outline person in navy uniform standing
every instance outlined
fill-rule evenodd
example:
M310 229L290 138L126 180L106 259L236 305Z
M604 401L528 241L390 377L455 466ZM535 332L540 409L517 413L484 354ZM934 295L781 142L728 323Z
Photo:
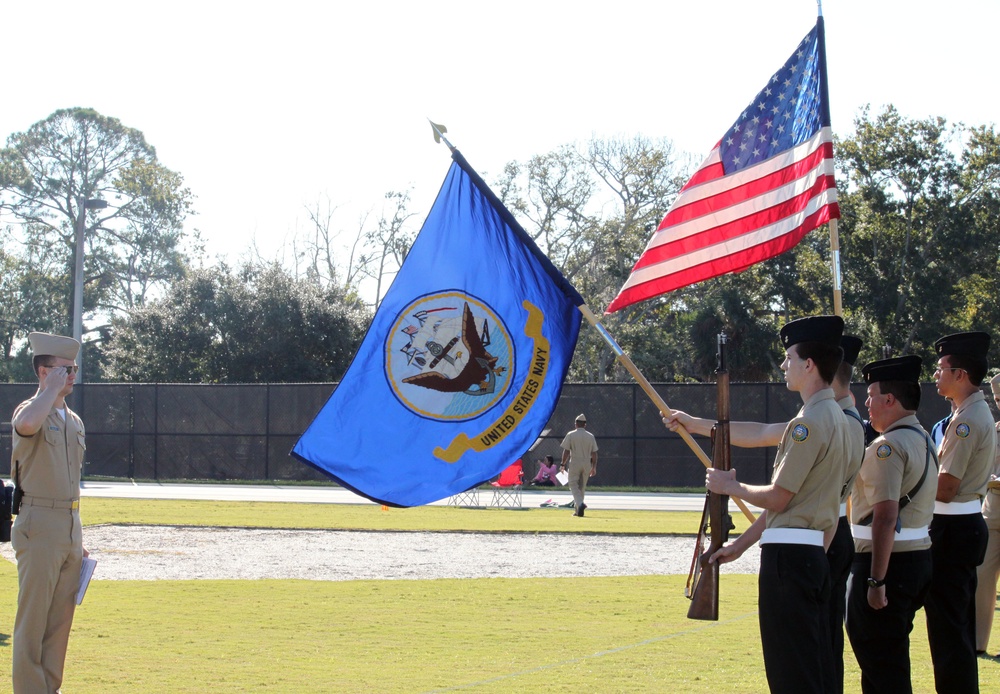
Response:
M840 491L840 518L832 539L828 538L827 558L829 562L831 575L830 632L836 686L833 692L843 692L844 621L846 606L847 583L854 552L854 544L846 514L846 502L862 463L865 447L865 425L857 409L850 390L854 366L863 344L861 339L852 335L843 335L840 344L843 350L843 358L832 384L835 399L847 418L850 443L847 453L845 476ZM730 439L732 445L746 448L779 446L789 423L740 422L730 422ZM680 410L673 410L663 417L663 423L674 432L681 426L693 434L710 435L716 420L694 417Z
M766 510L749 529L714 554L711 560L728 563L759 540L762 548L758 583L760 632L768 685L772 693L804 694L836 691L830 632L831 579L825 545L835 533L851 444L848 419L838 405L831 385L842 360L843 319L836 316L818 316L790 322L781 328L780 336L786 355L782 365L788 389L799 393L804 406L786 427L777 452L771 484L760 486L737 482L736 471L707 470L706 485L711 492L737 497Z
M867 694L885 692L904 694L911 692L909 638L915 613L923 604L932 578L929 527L933 515L937 483L937 460L933 441L915 417L921 400L919 380L922 362L919 356L912 355L876 361L865 366L861 374L868 385L867 407L873 428L880 434L866 449L863 465L855 481L851 499L852 529L856 551L848 584L847 630L861 673L862 691Z
M925 608L937 692L978 692L978 664L975 649L975 596L977 584L977 568L983 561L987 545L988 529L981 513L981 501L985 494L996 452L996 435L993 418L980 387L988 369L987 354L991 336L982 332L967 332L942 337L934 344L939 360L934 374L938 393L954 402L954 413L946 429L939 450L940 465L934 516L930 526L932 569L931 585Z

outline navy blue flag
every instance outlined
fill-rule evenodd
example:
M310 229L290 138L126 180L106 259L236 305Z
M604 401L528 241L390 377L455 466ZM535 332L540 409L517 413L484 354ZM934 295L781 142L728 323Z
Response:
M453 163L430 212L341 383L295 446L291 454L357 493L379 503L401 507L426 504L466 490L493 477L527 452L546 424L558 400L578 335L583 301L460 154L453 149Z

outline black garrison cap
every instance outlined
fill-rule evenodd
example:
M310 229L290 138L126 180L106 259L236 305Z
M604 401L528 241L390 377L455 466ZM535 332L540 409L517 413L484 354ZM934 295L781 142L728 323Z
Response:
M990 335L984 332L965 332L949 335L938 339L935 343L935 350L939 356L956 355L970 356L985 359L990 345Z
M867 383L886 381L906 381L918 384L922 366L922 359L916 355L908 355L880 360L865 365L862 370L863 379Z
M843 335L841 339L840 344L844 352L843 361L854 366L862 346L864 342L859 337L851 335Z
M781 344L785 349L802 342L818 342L825 343L833 347L839 347L844 325L843 319L838 316L823 315L804 318L789 322L782 327L780 331Z

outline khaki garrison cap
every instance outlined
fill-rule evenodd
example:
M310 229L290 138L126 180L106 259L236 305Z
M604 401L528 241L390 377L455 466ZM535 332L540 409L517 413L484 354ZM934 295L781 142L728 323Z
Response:
M29 342L33 356L53 356L69 360L75 360L80 350L80 343L73 338L39 332L31 332L28 336Z

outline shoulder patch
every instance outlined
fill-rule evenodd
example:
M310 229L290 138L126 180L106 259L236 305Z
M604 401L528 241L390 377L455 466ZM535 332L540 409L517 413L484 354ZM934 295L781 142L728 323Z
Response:
M970 434L970 429L969 425L963 422L958 424L956 428L956 435L961 438L967 438Z
M795 442L804 442L809 436L809 428L803 424L798 424L793 429L791 434L792 438Z
M886 459L892 455L892 447L886 443L882 443L876 450L876 454L877 458L882 459Z

